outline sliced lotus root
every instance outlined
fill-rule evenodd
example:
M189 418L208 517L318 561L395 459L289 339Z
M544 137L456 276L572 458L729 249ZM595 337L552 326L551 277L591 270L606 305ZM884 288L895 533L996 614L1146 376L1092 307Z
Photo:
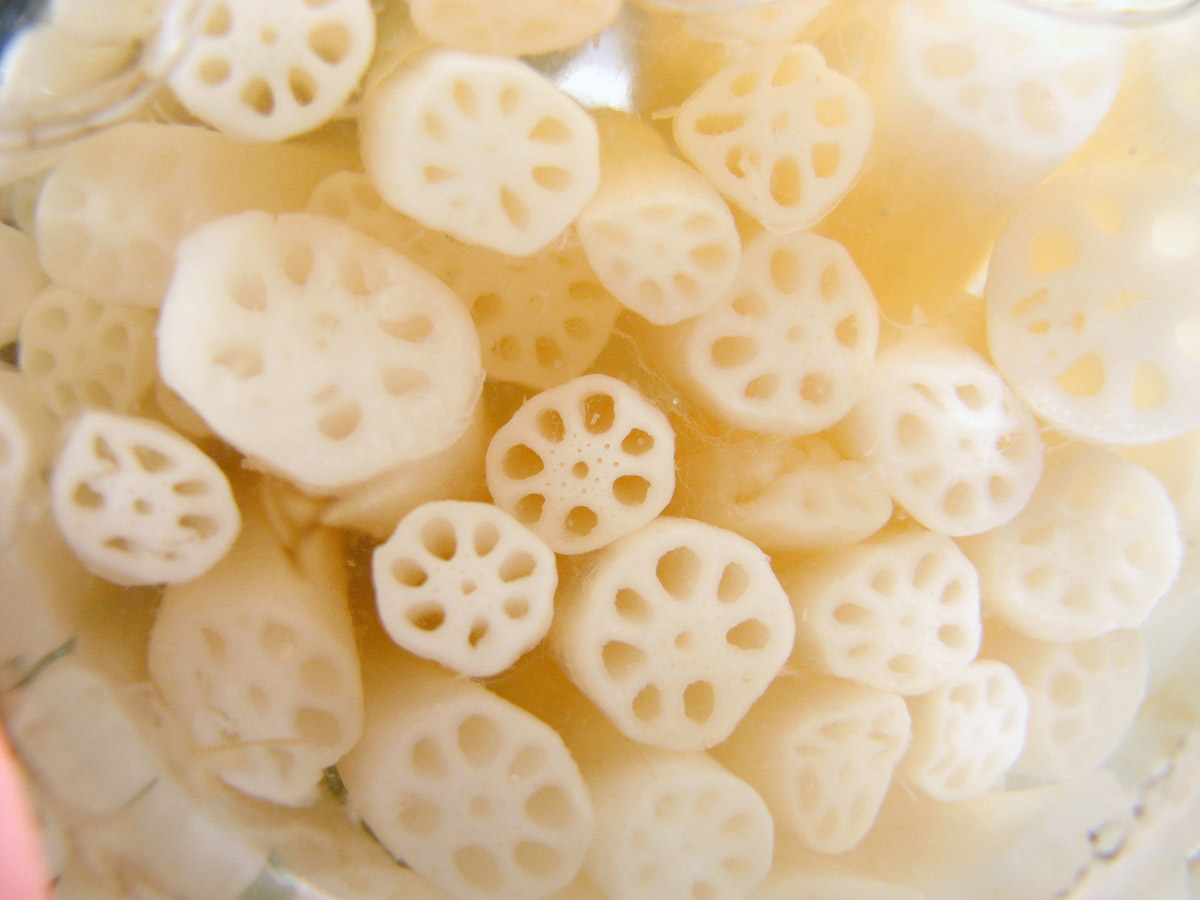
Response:
M743 537L693 520L664 517L604 549L587 566L586 575L565 589L552 634L556 650L570 678L627 738L671 750L696 750L714 746L726 738L778 672L794 647L795 623L787 599L762 551Z
M1036 421L985 359L963 346L907 341L896 345L879 356L864 398L837 427L836 434L850 455L870 462L895 500L925 527L954 537L982 532L1013 519L1027 503L1042 472L1042 448Z
M155 335L157 317L151 309L105 303L53 284L39 294L22 319L19 344L20 369L35 386L47 407L61 418L72 418L87 408L124 413L136 411L156 380Z
M680 456L678 469L679 487L677 494L682 514L737 532L769 551L809 550L851 545L870 536L886 524L894 511L891 497L868 463L846 458L825 434L817 434L790 440L755 437L727 441Z
M901 777L934 799L944 802L956 802L981 795L994 788L1003 774L1012 766L1023 750L1029 711L1029 700L1024 687L1011 668L995 660L977 660L934 691L908 699L913 735L912 744L902 763Z
M17 373L0 369L0 548L9 546L16 537L18 530L35 510L43 510L44 477L56 446L58 435L58 421L41 403L28 381Z
M649 523L667 506L675 487L674 432L665 416L627 384L603 374L584 375L560 386L542 392L523 405L494 436L487 450L486 467L488 488L496 504L543 538L555 553L576 554L593 551Z
M820 52L810 44L759 47L721 68L681 105L674 121L674 137L680 149L719 191L772 231L787 232L810 227L832 209L852 185L863 164L873 135L874 117L866 94L855 82L826 66Z
M516 56L537 55L570 48L593 37L613 22L621 6L620 0L410 0L408 6L413 22L421 32L436 43L478 53Z
M224 473L193 444L158 422L97 411L87 411L76 420L55 462L50 484L54 517L68 544L88 570L120 585L186 582L211 568L230 549L240 529L240 515Z
M1074 446L1049 455L1045 473L1027 508L1008 524L962 542L962 547L978 569L985 611L1030 636L1049 641L1077 641L1141 624L1174 581L1183 556L1177 516L1164 487L1149 471L1102 448Z
M0 270L5 274L0 284L0 346L17 338L21 321L24 313L47 283L47 279L39 264L37 246L30 236L7 224L0 224Z
M782 0L778 2L755 4L746 9L730 12L705 12L702 8L687 20L686 27L688 32L713 41L775 42L800 40L808 26L831 4L832 0ZM686 7L686 3L673 5ZM718 3L709 7L719 7Z
M600 280L625 306L656 325L670 325L703 312L718 302L736 275L741 254L740 240L732 214L722 198L697 171L671 154L652 127L610 109L595 112L601 135L601 182L595 194L581 212L576 225L587 258Z
M1017 673L1029 698L1029 719L1024 749L1012 771L1036 777L1063 780L1072 778L1098 767L1124 739L1143 700L1148 678L1148 657L1140 635L1136 630L1120 630L1084 642L1044 643L1005 629L990 629L984 654L1007 664Z
M474 683L406 656L375 657L366 674L367 710L363 739L338 765L353 810L390 853L460 900L543 900L570 882L582 865L593 832L592 806L583 779L558 734L540 720Z
M667 357L678 378L721 418L741 428L787 434L807 434L827 429L842 418L863 394L873 365L879 330L879 310L869 286L844 248L836 242L805 231L784 235L763 233L746 244L737 278L721 300L708 311L666 333L661 343L679 347Z
M365 98L360 121L362 156L368 174L387 203L427 226L505 253L525 256L546 247L573 221L597 187L599 176L598 139L594 122L582 108L541 75L517 60L468 54L457 51L432 51L410 66L402 68L372 87Z
M328 121L343 107L361 80L374 51L375 19L370 0L283 0L249 4L218 0L203 9L200 27L167 77L172 91L194 116L243 141L279 141L312 130Z
M485 677L501 673L543 638L550 626L558 578L555 556L543 540L503 511L490 504L445 500L423 504L404 517L390 537L373 552L373 578L376 602L384 628L402 648L468 676Z
M773 825L766 803L752 787L703 753L671 753L630 745L611 755L602 764L586 771L596 813L596 832L586 865L586 872L611 900L741 900L750 894L769 870L774 842Z
M797 652L834 675L908 696L932 691L965 668L977 655L982 632L978 573L952 540L938 533L918 530L884 535L858 545L829 552L780 574L797 614Z
M1033 410L1061 430L1089 441L1123 444L1144 443L1168 438L1200 425L1200 407L1194 401L1200 386L1200 315L1197 311L1197 284L1200 277L1200 188L1176 175L1147 168L1098 167L1059 174L1032 191L1011 218L992 255L986 288L988 339L996 366Z
M302 486L324 492L371 478L394 466L436 453L456 441L469 425L483 379L472 323L452 293L426 270L343 224L312 214L272 215L253 211L209 222L180 243L178 264L159 324L159 356L162 379L191 404L224 440Z
M896 769L910 742L910 717L903 699L897 694L857 684L826 679L779 678L755 706L729 740L715 751L717 757L764 795L778 825L793 835L807 848L822 853L838 854L855 847L872 827Z

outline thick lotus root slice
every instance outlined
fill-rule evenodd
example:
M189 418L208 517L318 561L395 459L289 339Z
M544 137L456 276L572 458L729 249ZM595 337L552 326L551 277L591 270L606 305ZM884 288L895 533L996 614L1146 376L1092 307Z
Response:
M556 553L575 554L593 551L649 523L667 506L675 488L674 433L665 416L631 387L611 377L593 373L537 394L498 430L487 450L486 469L489 490L496 504L543 538Z
M516 56L537 55L570 48L596 35L614 21L621 5L620 0L409 0L409 13L418 29L436 43L478 53Z
M834 675L905 695L921 694L936 688L961 671L977 656L982 631L978 574L951 538L937 533L919 530L885 535L859 545L830 552L780 575L796 612L798 652Z
M985 359L963 346L912 341L896 345L879 356L864 398L836 428L836 436L850 454L871 464L894 499L925 527L952 536L975 534L1009 521L1025 507L1042 472L1042 447L1036 421Z
M532 715L471 682L409 657L394 657L368 666L366 727L361 741L338 765L353 810L390 853L460 900L544 900L571 881L582 865L593 831L593 813L585 782L558 734Z
M404 649L468 676L485 677L501 673L543 638L550 626L558 578L554 554L540 537L491 504L441 500L417 507L401 521L392 535L373 552L373 574L376 602L384 628Z
M552 633L557 651L569 676L622 733L633 740L671 750L696 750L714 746L726 738L779 671L794 646L795 624L790 606L763 552L744 538L698 521L664 517L600 552L587 568L587 575L567 589Z
M935 799L944 802L956 802L981 795L992 789L1020 755L1024 747L1029 710L1029 699L1023 686L1010 667L994 660L977 660L936 690L908 700L913 734L912 745L902 763L901 777Z
M873 135L874 117L866 94L856 83L827 67L819 51L808 43L758 48L723 67L682 104L674 121L674 137L683 154L727 197L772 231L787 232L812 226L827 214L850 188L862 167Z
M840 853L855 847L872 827L896 769L910 742L910 716L903 699L896 694L845 681L779 678L725 744L715 750L716 757L764 794L777 824L799 839L803 846L821 853Z
M875 356L879 327L879 310L869 286L842 245L806 231L785 235L761 234L746 245L739 274L723 299L705 313L678 326L664 336L663 345L680 345L674 353L667 350L677 377L723 419L744 429L789 434L810 434L829 428L844 416L865 392Z
M375 46L375 18L370 0L264 0L250 4L219 0L205 8L199 30L171 71L167 81L177 97L197 118L242 141L279 141L312 130L328 121L345 105L366 70Z
M472 323L451 291L425 270L342 223L311 214L272 215L253 211L209 222L180 243L178 266L159 321L159 356L162 379L192 405L222 438L271 469L316 492L330 491L366 480L400 464L431 455L455 442L470 424L483 377Z
M595 124L585 111L544 77L518 60L472 55L456 51L432 51L413 65L402 69L375 85L365 98L361 118L362 155L368 174L387 203L427 226L504 253L527 256L549 245L575 218L596 189L599 178L599 148Z
M195 578L213 566L231 548L242 523L224 473L194 445L158 422L91 410L77 419L55 464L50 483L54 517L66 541L88 570L115 583L128 585L182 582Z
M1059 174L1033 191L1013 215L992 254L986 288L988 340L997 367L1032 410L1063 431L1089 441L1122 444L1145 443L1165 439L1200 425L1200 312L1196 311L1200 280L1200 188L1171 173L1144 168L1098 167Z
M19 345L21 370L37 388L46 406L61 418L72 418L87 408L125 413L134 412L156 381L155 340L156 314L148 309L104 303L53 284L40 293L22 320Z
M1142 624L1176 577L1182 560L1182 545L1175 509L1164 487L1148 470L1105 449L1075 446L1050 455L1042 480L1025 510L1008 524L961 542L979 572L984 609L1021 632L1045 641L1079 641Z

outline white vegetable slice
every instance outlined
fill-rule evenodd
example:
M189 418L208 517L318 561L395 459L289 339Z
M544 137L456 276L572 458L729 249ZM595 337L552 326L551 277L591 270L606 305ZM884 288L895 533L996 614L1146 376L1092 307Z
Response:
M674 433L665 415L625 384L604 374L584 375L556 388L541 392L520 408L494 436L487 450L486 467L488 488L496 504L539 535L556 553L577 554L595 550L649 523L667 506L675 487Z
M736 11L707 13L702 10L687 20L686 27L690 33L715 41L775 42L799 40L805 28L831 4L832 0L780 0Z
M671 750L696 750L714 746L726 738L782 667L792 649L796 627L786 597L762 551L738 535L692 520L664 517L602 550L586 565L583 575L564 589L551 638L569 676L623 734L636 741Z
M1102 448L1070 447L1050 456L1044 476L1027 509L1010 523L961 543L979 571L985 611L1020 631L1045 641L1079 641L1142 624L1173 582L1181 563L1182 549L1176 512L1162 484L1147 470Z
M872 138L874 117L866 94L854 81L827 67L819 51L810 44L797 44L757 48L723 67L684 102L674 120L674 139L683 153L723 194L772 231L785 232L811 227L830 211L850 188L864 162Z
M240 529L240 516L224 473L194 445L158 422L91 410L78 418L55 462L50 484L54 517L67 542L89 571L118 584L176 583L193 579L212 567L232 545Z
M22 317L24 313L47 283L47 278L39 265L37 248L32 238L10 225L0 223L0 270L5 274L0 284L0 346L17 338Z
M1010 520L1026 506L1042 472L1042 446L1036 422L997 373L983 358L962 345L926 342L919 338L899 343L880 355L863 400L838 424L835 434L851 456L869 461L894 499L925 527L952 536L980 533Z
M366 480L394 466L436 453L456 441L469 425L482 381L477 342L471 322L450 290L423 269L343 224L313 214L272 215L253 211L210 222L181 242L178 264L159 324L159 356L162 379L200 412L217 433L243 452L308 488L324 492Z
M621 0L409 0L409 13L418 29L435 42L460 49L482 53L518 56L543 54L572 47L592 37L613 22L621 5Z
M504 253L528 255L546 246L572 222L596 189L599 177L599 150L595 124L586 112L545 78L517 60L472 55L456 51L434 51L375 85L365 98L360 123L363 160L369 175L386 202L426 225Z
M171 71L167 81L177 97L195 116L232 136L244 141L278 141L315 129L333 117L347 101L366 70L374 48L375 19L370 0L260 0L250 4L219 0L205 8L199 30Z
M39 511L44 511L44 479L57 442L58 434L58 421L39 401L27 380L16 373L0 369L0 548L9 546L17 536L18 529Z
M1059 174L1030 193L1014 214L992 253L986 289L988 340L997 367L1032 409L1063 431L1089 441L1128 444L1161 440L1200 426L1200 409L1194 401L1200 386L1200 313L1196 313L1200 279L1200 187L1167 172L1135 167L1098 167Z

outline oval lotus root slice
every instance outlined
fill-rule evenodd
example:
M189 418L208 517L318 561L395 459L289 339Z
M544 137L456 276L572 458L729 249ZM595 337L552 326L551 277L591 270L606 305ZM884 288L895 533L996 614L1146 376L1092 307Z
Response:
M375 15L369 0L262 0L249 4L218 0L206 8L198 31L166 79L173 92L195 117L242 141L279 141L315 129L333 117L347 102L366 70L375 46Z
M427 226L504 253L527 256L550 244L575 218L598 186L599 150L595 124L588 113L545 78L518 60L433 50L411 66L401 69L374 86L365 97L360 122L362 156L369 176L387 203Z
M1200 188L1171 173L1133 167L1098 167L1059 174L1032 191L1011 218L992 255L986 289L988 340L997 367L1034 412L1065 432L1093 442L1136 444L1165 439L1200 425L1200 407L1193 401L1200 387L1200 313L1196 313L1200 267Z
M1181 564L1183 548L1174 506L1161 483L1147 469L1101 448L1073 446L1050 455L1042 480L1025 510L1008 524L961 542L979 572L984 609L1017 630L1045 641L1078 641L1142 624L1173 582Z
M835 434L848 453L871 464L894 499L925 527L952 536L974 534L993 528L1015 517L1028 501L1042 472L1042 446L1036 422L999 375L982 357L963 346L914 340L895 345L879 356L864 397L836 427Z
M487 677L505 670L543 638L550 625L558 579L555 556L542 539L497 507L484 503L437 501L421 505L404 517L390 537L373 552L373 574L376 602L385 630L404 649L471 677Z
M158 325L161 378L200 413L219 435L247 455L313 492L331 491L366 480L400 464L431 455L455 442L470 424L482 381L477 342L470 319L450 290L425 270L342 223L312 214L272 215L253 211L208 222L181 243L177 268Z
M488 448L486 463L488 488L496 504L544 539L556 553L577 554L595 550L649 523L665 508L675 490L674 433L665 415L629 386L607 375L586 375L536 395L522 406L496 433Z
M224 473L192 443L155 421L90 410L76 420L56 460L50 483L53 513L64 538L88 570L115 583L128 585L183 582L195 578L213 566L231 548L242 523Z
M773 232L786 232L811 227L828 213L851 187L863 164L873 135L874 117L866 93L853 81L827 67L819 51L809 43L757 48L721 68L681 105L674 121L674 136L679 148L719 191Z
M702 750L724 741L778 672L794 646L795 624L787 599L762 551L744 538L698 521L664 517L602 550L588 566L586 576L563 592L570 600L561 602L551 638L570 678L627 738L671 750Z
M478 53L517 56L545 54L575 46L598 34L614 20L621 6L620 0L409 0L409 13L418 30L438 44Z

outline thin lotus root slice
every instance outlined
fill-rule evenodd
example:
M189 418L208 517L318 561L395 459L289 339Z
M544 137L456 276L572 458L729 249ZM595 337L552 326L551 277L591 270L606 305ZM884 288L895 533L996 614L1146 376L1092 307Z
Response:
M40 267L36 245L30 236L7 224L0 224L0 270L5 274L0 284L0 346L17 338L23 314L47 283L47 278Z
M913 737L912 745L903 760L900 777L933 798L943 802L956 802L981 795L992 789L1020 755L1024 747L1029 710L1029 700L1024 687L1011 668L995 660L977 660L937 689L909 700Z
M284 547L255 510L235 548L208 573L188 583L167 588L150 635L148 655L151 678L176 718L183 724L207 766L229 784L249 794L286 805L307 805L315 799L323 770L343 756L358 739L362 726L362 684L347 603L339 542L333 531L313 532L294 553Z
M482 678L503 672L544 637L550 626L558 580L555 556L542 539L501 510L491 504L444 500L420 505L401 520L395 531L373 553L373 578L376 602L384 628L400 647L465 675Z
M1031 408L1063 431L1089 441L1122 444L1146 443L1171 437L1200 425L1200 313L1196 312L1200 271L1200 187L1167 172L1127 167L1098 167L1059 174L1032 192L1013 215L992 254L986 288L988 338L995 364Z
M360 123L362 156L368 174L387 203L428 226L470 242L515 255L529 255L549 245L573 221L596 189L599 178L599 148L595 124L584 110L541 75L517 60L472 55L456 51L432 51L409 67L402 68L373 87L364 100Z
M629 386L607 375L586 375L536 395L524 405L498 431L487 448L486 467L488 488L496 504L543 538L555 553L578 554L593 551L648 524L665 508L675 490L674 433L665 415Z
M585 770L596 813L596 831L585 871L611 900L743 900L758 884L770 868L774 839L772 818L765 802L751 786L703 753L671 753L629 744L608 752L603 763Z
M58 423L54 416L42 405L26 379L16 373L0 368L0 548L8 547L16 538L18 530L39 510L43 512L44 478L58 438Z
M979 572L985 611L1027 635L1048 641L1078 641L1142 624L1176 577L1182 560L1182 544L1175 510L1161 482L1143 467L1101 448L1075 446L1051 455L1041 482L1025 510L1008 524L961 542Z
M570 678L625 736L642 743L673 750L698 750L714 746L726 738L779 671L792 650L796 626L787 599L762 551L743 537L693 520L664 517L604 549L586 566L586 574L565 589L551 637Z
M218 0L205 8L200 28L167 78L172 91L193 115L229 135L244 141L279 141L316 129L337 114L353 93L370 62L375 40L375 19L370 0L264 0L249 4Z
M226 477L216 464L192 444L159 422L98 411L87 411L76 420L56 460L50 483L54 517L68 544L90 572L122 585L174 583L193 579L212 567L231 548L242 523Z
M663 334L661 344L679 349L665 352L675 376L723 419L743 429L788 434L811 434L831 427L849 411L866 389L874 360L879 330L879 310L869 286L842 245L807 231L784 235L761 234L746 245L737 279L713 308Z
M951 538L934 532L919 530L884 535L859 545L829 552L780 574L795 610L797 625L797 654L837 676L905 695L928 693L961 671L977 656L982 631L978 574Z
M715 187L771 231L787 232L812 226L827 214L850 188L863 165L873 132L873 114L866 93L853 81L827 67L818 49L807 44L758 48L723 67L682 104L674 120L674 134L677 145Z
M1013 519L1027 503L1042 472L1042 446L1036 422L995 370L981 356L961 345L929 344L916 340L897 344L879 356L864 398L836 428L836 436L850 455L870 462L895 500L925 527L952 536L980 533Z
M364 677L367 689L366 727L360 743L337 765L354 811L390 853L460 900L543 900L570 882L582 866L593 831L593 810L582 776L558 734L540 720L475 683L418 660L386 651L373 655Z
M910 744L910 716L900 695L853 683L823 679L779 678L753 708L731 738L714 752L718 759L764 794L777 824L793 835L807 848L821 853L838 854L856 846L871 828L892 780L896 765Z
M1049 779L1070 779L1096 768L1114 751L1126 735L1144 698L1148 677L1148 657L1140 635L1136 630L1120 630L1084 642L1044 643L1002 628L990 629L984 655L1004 662L1017 673L1029 698L1029 718L1024 750L1012 769L1014 773Z
M853 544L870 536L886 524L893 513L893 501L870 466L862 461L847 459L824 433L790 440L755 437L726 442L679 455L679 513L740 533L768 551L809 551Z
M105 303L53 284L41 292L23 317L20 333L19 358L21 371L34 384L47 407L62 419L74 417L87 408L123 413L135 412L156 381L155 336L157 317L151 309Z
M409 13L418 30L436 43L475 53L520 56L544 54L573 47L593 37L614 21L621 5L620 0L409 0Z
M158 325L161 378L197 410L221 437L273 470L314 491L330 491L369 479L397 465L434 454L455 442L470 424L482 380L474 328L452 292L422 268L340 222L305 213L278 216L252 211L209 222L180 243L178 264Z
M587 258L600 280L624 305L655 325L669 325L702 313L717 302L736 276L742 248L732 213L716 190L694 169L672 155L652 127L612 110L597 110L595 114L601 134L601 183L575 224Z

